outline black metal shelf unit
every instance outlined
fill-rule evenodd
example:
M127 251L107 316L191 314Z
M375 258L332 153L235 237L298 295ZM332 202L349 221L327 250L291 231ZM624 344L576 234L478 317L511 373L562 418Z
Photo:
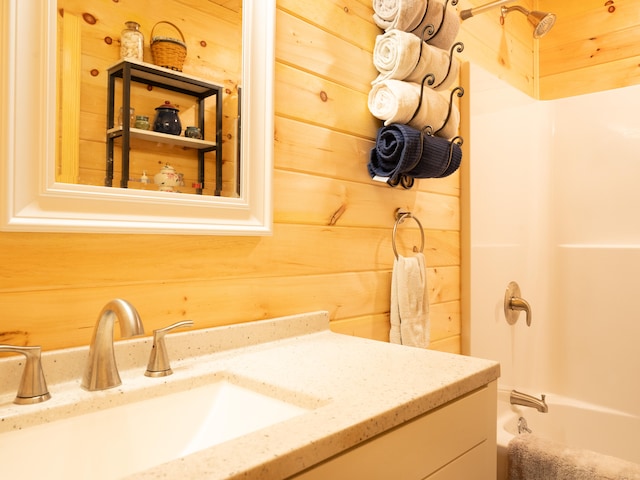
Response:
M129 161L131 138L138 138L196 149L198 153L198 184L197 193L202 193L205 180L204 156L206 152L216 151L216 178L215 195L221 195L222 180L222 87L186 74L145 63L124 60L108 68L107 148L105 185L111 187L113 182L114 160L114 142L116 138L122 137L122 176L120 184L121 188L127 188L129 179ZM115 85L118 78L122 79L122 112L129 112L131 104L131 82L141 83L185 94L196 98L198 104L197 123L205 139L204 107L206 98L216 96L216 127L215 142L206 141L132 128L130 115L122 114L122 127L115 127Z

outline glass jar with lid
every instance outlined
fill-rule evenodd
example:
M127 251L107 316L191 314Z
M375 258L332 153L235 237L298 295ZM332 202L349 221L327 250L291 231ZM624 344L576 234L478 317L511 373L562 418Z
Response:
M144 37L141 31L139 30L140 26L137 22L132 21L125 22L126 28L121 33L121 59L126 60L143 61Z
M145 130L149 130L150 128L149 116L137 115L136 118L134 126L139 129Z
M129 127L133 127L135 123L136 117L135 113L135 109L134 107L130 107L129 112ZM118 126L122 127L124 124L124 118L125 116L123 112L123 107L120 107L117 120L118 122Z

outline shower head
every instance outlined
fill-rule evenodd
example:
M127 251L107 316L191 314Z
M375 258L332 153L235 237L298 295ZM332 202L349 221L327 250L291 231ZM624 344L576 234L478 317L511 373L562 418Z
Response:
M528 21L534 26L533 36L537 39L547 34L556 22L556 14L538 11L529 11L519 6L507 7L501 6L501 15L502 19L511 11L515 10L520 12L527 16ZM485 5L460 11L460 17L463 21L471 17L484 12L490 9L515 1L516 0L498 0Z
M552 13L537 11L529 11L520 6L506 7L501 7L501 14L503 17L511 11L518 11L526 15L528 21L534 28L533 36L537 39L547 34L554 25L556 20L556 15Z

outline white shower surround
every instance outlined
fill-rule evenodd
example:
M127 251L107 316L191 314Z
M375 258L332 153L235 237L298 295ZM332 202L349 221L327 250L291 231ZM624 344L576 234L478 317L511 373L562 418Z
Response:
M471 64L470 101L471 105L470 168L471 323L470 354L500 361L502 367L501 388L517 388L531 394L558 394L640 416L640 302L640 202L640 85L553 101L536 101L476 66ZM516 280L532 309L532 327L527 327L522 313L516 325L508 326L503 313L504 292L510 280Z

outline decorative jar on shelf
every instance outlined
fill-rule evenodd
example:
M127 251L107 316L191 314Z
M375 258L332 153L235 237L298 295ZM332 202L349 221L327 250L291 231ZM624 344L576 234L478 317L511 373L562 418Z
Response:
M134 127L136 118L135 113L135 108L131 107L130 106L129 113L129 127ZM118 115L118 126L122 127L123 125L123 121L124 117L123 113L123 109L124 108L120 107Z
M177 173L174 167L170 166L169 164L165 164L161 169L159 173L154 176L154 183L158 186L160 191L173 192L175 187L180 185L180 174Z
M202 139L202 134L200 128L196 126L188 126L185 131L185 137L197 139Z
M121 33L121 58L124 60L133 60L143 62L144 37L141 31L139 30L140 26L137 22L132 21L125 22L126 28Z
M163 105L158 106L156 109L156 114L153 126L153 131L175 135L180 135L182 130L181 122L178 115L179 109L168 101L165 101Z
M137 115L136 117L135 124L135 128L141 129L144 130L149 130L150 127L149 118L148 116Z

